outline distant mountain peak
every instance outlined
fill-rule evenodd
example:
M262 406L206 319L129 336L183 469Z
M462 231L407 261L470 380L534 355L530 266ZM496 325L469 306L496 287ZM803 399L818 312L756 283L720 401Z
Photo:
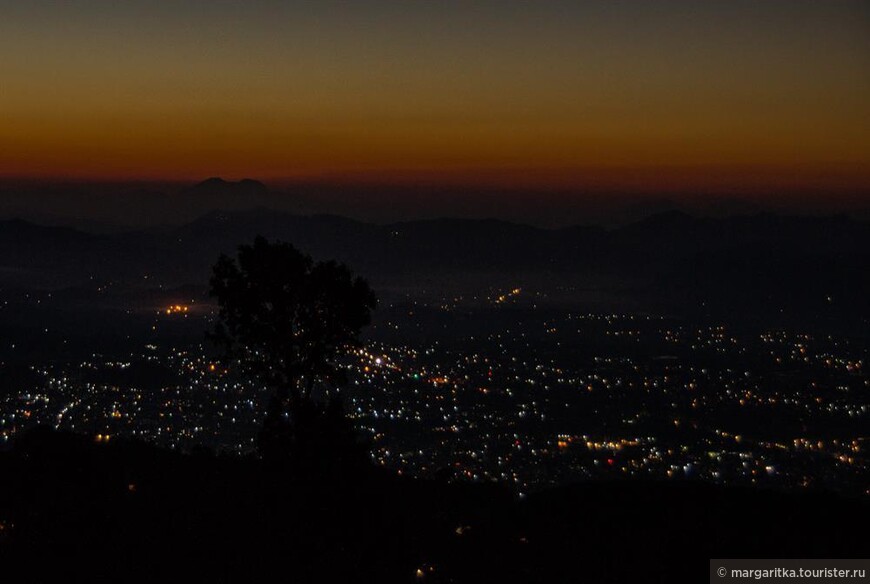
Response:
M681 209L672 209L653 214L627 226L631 229L640 228L653 228L658 229L667 227L672 228L684 226L703 220Z
M210 177L184 191L189 194L205 195L234 196L245 197L260 196L268 193L267 187L262 183L253 179L245 178L235 182L226 180L219 177Z

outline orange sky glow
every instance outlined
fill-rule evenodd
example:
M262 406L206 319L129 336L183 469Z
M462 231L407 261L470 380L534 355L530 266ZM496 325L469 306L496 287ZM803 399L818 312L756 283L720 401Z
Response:
M654 9L642 3L541 3L538 7L481 2L473 11L451 3L437 12L426 3L378 3L368 11L329 4L317 9L276 2L192 2L183 10L169 3L10 3L0 27L0 177L192 180L215 175L273 180L459 183L530 187L646 190L757 191L772 189L866 191L870 184L870 18L860 2L713 3L701 9L688 2L665 3Z

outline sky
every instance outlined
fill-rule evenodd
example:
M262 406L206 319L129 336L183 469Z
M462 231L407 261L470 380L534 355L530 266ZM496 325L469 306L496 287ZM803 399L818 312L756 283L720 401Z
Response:
M250 177L272 182L321 181L338 183L480 185L502 188L656 192L786 192L867 193L870 188L870 2L775 0L762 1L456 2L323 2L195 0L64 1L60 2L0 0L0 177L99 180L198 180L209 176Z

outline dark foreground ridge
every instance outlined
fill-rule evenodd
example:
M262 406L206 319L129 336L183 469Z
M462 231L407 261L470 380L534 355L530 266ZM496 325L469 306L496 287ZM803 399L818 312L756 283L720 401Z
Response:
M791 494L715 487L693 483L596 482L534 494L520 501L495 485L448 485L402 478L377 469L301 478L288 469L267 468L259 460L222 457L205 452L181 454L134 442L111 442L39 429L21 437L12 451L0 454L0 566L5 582L150 582L163 581L228 582L705 582L710 557L861 557L867 547L867 502L818 493Z

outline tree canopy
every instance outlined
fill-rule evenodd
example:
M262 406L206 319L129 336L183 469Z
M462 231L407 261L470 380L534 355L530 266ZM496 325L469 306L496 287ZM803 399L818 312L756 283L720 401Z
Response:
M272 243L258 236L252 245L239 246L237 259L222 255L213 269L211 293L219 302L219 321L212 336L224 349L227 357L249 374L253 374L265 384L276 389L283 387L302 398L309 397L316 383L332 384L339 380L334 359L343 348L358 343L360 330L370 322L371 312L376 306L376 297L365 280L354 276L348 267L334 261L317 262L288 243Z
M236 259L222 255L213 268L210 291L219 303L218 323L210 336L223 350L227 361L274 391L267 415L265 430L272 433L293 432L298 440L299 432L314 425L313 421L336 411L336 402L328 403L326 408L316 408L314 392L320 389L324 398L344 380L335 360L346 349L359 343L360 330L370 322L371 312L378 303L366 280L355 276L346 265L333 261L317 262L288 243L268 241L258 236L252 245L240 245ZM288 416L294 427L284 426L282 419Z

